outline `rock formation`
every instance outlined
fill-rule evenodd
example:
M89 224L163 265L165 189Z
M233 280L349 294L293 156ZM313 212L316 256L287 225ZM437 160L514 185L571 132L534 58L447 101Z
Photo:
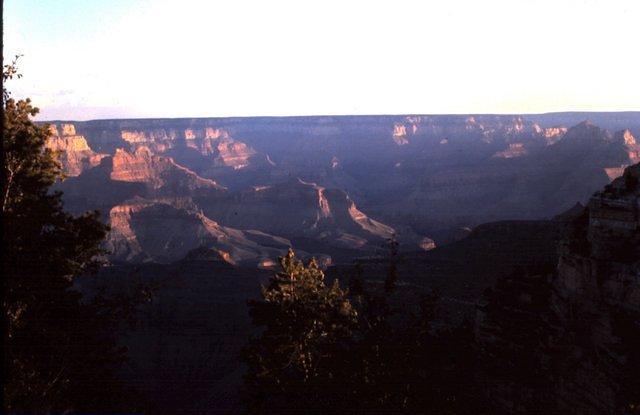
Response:
M108 246L114 261L153 261L168 262L178 259L192 249L202 246L217 247L233 262L264 267L284 252L282 246L292 246L286 238L299 237L318 241L309 248L325 265L329 263L332 252L337 249L374 249L394 232L391 228L367 217L344 192L297 180L290 181L273 186L255 186L243 192L229 192L212 180L203 178L168 157L154 155L147 146L140 146L133 152L118 148L113 157L108 157L91 174L87 173L61 185L67 196L67 202L76 212L97 208L108 214L107 219L112 228ZM161 224L160 213L166 215L167 223Z
M186 192L199 188L224 189L214 181L202 178L192 171L176 163L171 158L154 155L147 147L141 146L136 149L134 153L130 153L122 149L117 149L113 159L113 168L110 176L112 180L118 181L146 183L153 188L170 187Z
M99 154L94 152L89 146L85 138L81 135L77 135L73 124L62 123L60 126L61 135L56 124L50 124L49 129L50 135L45 145L45 147L59 154L59 159L62 164L64 174L71 177L80 175L85 170L96 166L108 154Z
M293 237L301 237L314 238L335 246L349 248L362 248L372 243L381 242L389 238L394 233L392 228L370 218L359 210L346 193L338 189L328 189L316 184L297 179L271 186L257 186L230 197L222 203L210 203L196 198L207 215L228 226L243 229L260 229L266 232Z
M382 238L381 224L400 230L397 235L402 245L418 249L422 240L432 239L436 245L453 240L458 229L504 219L533 220L548 218L571 207L576 201L586 202L592 193L620 175L625 167L638 159L638 149L633 134L640 126L632 114L606 118L593 114L605 127L630 128L614 134L587 122L574 126L577 115L445 115L218 118L183 119L97 120L57 126L62 138L83 134L89 147L110 152L98 174L85 169L98 161L88 156L83 142L51 142L53 147L76 147L65 168L78 178L60 186L67 192L67 203L74 208L99 208L105 212L136 195L151 200L168 197L190 199L210 218L227 227L260 230L287 238L308 238L335 246L374 247ZM296 181L299 177L306 184L315 183L331 207L331 214L326 217L315 190ZM276 191L293 199L274 203ZM287 220L262 212L279 210ZM373 226L366 221L370 216L378 219ZM351 209L350 202L357 203L358 209ZM100 175L110 169L107 179ZM113 190L112 202L107 202Z
M392 136L395 143L399 145L404 145L409 143L409 142L406 138L407 133L405 125L397 123L394 126L393 134Z
M566 217L574 217L559 247L559 260L555 273L548 275L523 271L509 279L503 280L486 295L478 310L476 325L476 334L481 353L492 368L481 373L482 383L490 386L487 391L502 409L514 413L543 409L547 412L584 414L621 413L631 412L640 402L640 391L636 377L640 367L640 355L636 346L640 337L640 163L626 169L623 175L594 195L579 215L572 213Z
M510 158L519 157L528 153L523 143L510 143L508 149L496 153L493 157L504 158Z
M553 313L559 320L558 332L553 340L565 347L576 360L568 362L560 376L558 406L563 411L577 413L619 413L640 402L640 395L630 396L628 388L633 385L626 372L630 367L640 370L636 357L637 343L640 336L640 163L626 169L623 175L590 199L583 221L576 221L574 232L561 246L557 275L552 279L553 295L551 299Z
M171 262L181 259L196 248L205 248L214 250L222 260L234 264L257 266L283 255L292 244L287 240L254 230L243 231L221 226L190 206L179 208L171 200L153 201L137 198L112 208L109 215L111 230L108 237L107 247L112 253L111 258L115 261L139 261Z
M146 147L155 154L171 153L178 156L187 149L193 149L208 159L213 159L216 166L221 167L225 166L235 169L240 169L247 166L251 157L255 155L256 151L244 143L233 139L227 130L217 128L207 127L203 129L187 128L181 131L174 129L157 129L121 130L120 134L122 139L129 144L131 150L134 151L142 146Z

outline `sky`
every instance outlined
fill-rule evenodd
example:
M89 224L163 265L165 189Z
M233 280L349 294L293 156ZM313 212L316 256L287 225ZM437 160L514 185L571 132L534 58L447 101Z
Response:
M41 109L40 120L81 120L107 118L296 115L486 113L536 113L562 111L640 111L640 0L448 0L444 1L270 0L4 0L4 58L21 53L18 66L23 77L7 85L16 98L30 97Z

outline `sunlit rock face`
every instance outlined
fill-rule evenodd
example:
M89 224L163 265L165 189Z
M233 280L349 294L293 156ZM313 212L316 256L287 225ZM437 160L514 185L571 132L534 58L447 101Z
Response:
M198 131L190 130L190 138L193 142L190 146L200 152L203 156L212 158L215 166L220 167L229 167L233 169L241 169L248 166L252 157L256 154L255 150L244 143L233 139L227 130L208 127L202 131Z
M400 122L394 123L392 136L397 145L415 144L427 142L445 144L461 144L465 142L469 145L480 143L501 148L497 156L505 158L516 157L532 150L537 150L558 140L566 131L566 127L550 127L544 128L537 124L531 122L520 116L481 116L442 116L444 120L436 116L407 116ZM499 156L500 152L504 152L505 156Z
M129 143L135 143L146 142L147 140L146 136L145 136L144 132L132 131L122 131L121 136L123 140Z
M228 131L221 129L208 127L206 128L205 129L205 138L210 139L230 138Z
M170 129L154 129L152 130L121 130L121 136L123 140L129 143L151 143L155 142L157 143L165 141L172 141L177 139L177 131Z
M143 250L138 240L137 235L132 228L130 223L131 215L142 210L150 204L142 200L134 201L124 205L119 205L112 208L109 213L109 224L111 228L106 245L110 252L114 260L137 261L146 261L152 259Z
M195 255L192 251L201 248L213 250L218 254L220 259L226 262L251 266L264 266L272 263L278 256L282 256L291 245L288 240L254 230L242 231L222 226L191 207L177 207L169 200L148 200L137 198L112 208L109 214L111 230L107 239L107 247L112 253L111 260L116 261L141 262L139 261L171 262L181 259L188 255Z
M215 150L212 154L216 154L215 161L218 165L226 166L235 169L240 169L248 166L251 157L256 154L255 150L249 147L244 143L234 141L230 139L221 139L211 145Z
M80 175L85 170L97 166L103 158L108 155L95 153L89 146L85 138L81 135L76 135L74 124L60 124L60 128L55 124L50 124L49 129L50 135L44 147L57 152L65 175L71 177Z
M176 146L178 137L178 132L173 129L150 129L146 130L122 130L120 133L122 140L129 145L129 149L133 151L139 147L143 146L151 150L155 153L163 153Z
M193 129L186 129L184 132L184 136L185 140L192 140L196 139L196 135Z
M250 160L257 152L245 143L233 139L228 130L217 128L207 127L205 128L187 128L178 132L176 129L157 129L121 130L121 136L124 141L129 144L132 151L142 146L147 148L156 154L162 154L170 151L174 154L181 155L187 149L195 150L208 160L213 160L212 165L218 167L229 167L233 169L241 169L246 167L250 164Z
M64 123L60 125L63 137L64 136L75 136L76 134L75 125L71 124Z
M508 149L497 153L492 157L503 158L510 158L519 157L528 153L525 147L524 143L510 143Z
M393 134L392 136L395 143L399 145L404 145L409 143L409 142L406 138L407 134L407 130L405 125L396 123L394 126Z
M223 189L215 181L202 178L190 170L177 164L171 158L154 155L148 148L143 146L138 148L135 152L131 153L122 149L118 149L113 157L113 168L110 176L112 180L130 182L140 182L149 184L151 187L156 189L170 184L185 192L199 188Z
M436 245L434 241L430 238L426 237L427 238L423 238L419 243L419 246L422 250L427 251L431 250L436 248Z
M635 163L640 162L640 146L631 132L627 129L619 131L615 134L613 139L615 144L621 144L626 151L628 159L631 163Z
M558 140L566 133L567 129L566 127L557 127L541 128L538 124L534 123L532 127L535 133L543 136L547 140L547 144L553 144Z

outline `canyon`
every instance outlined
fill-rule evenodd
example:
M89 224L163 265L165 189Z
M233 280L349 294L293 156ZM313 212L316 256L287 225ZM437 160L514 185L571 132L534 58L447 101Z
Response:
M81 135L77 135L73 124L65 123L61 123L59 132L57 125L53 124L49 126L50 137L46 143L46 148L57 153L64 170L65 175L71 177L80 175L83 171L91 168L97 166L100 162L108 154L99 154L94 152L89 146L85 138Z
M438 291L440 298L435 320L439 327L453 327L468 321L475 340L469 346L479 365L465 368L468 376L484 387L480 389L498 409L511 414L545 408L551 413L624 413L622 406L633 397L634 378L640 363L637 347L640 317L640 163L624 170L623 175L591 196L585 206L579 203L548 220L508 220L483 224L461 233L460 240L433 249L401 253L397 265L398 279L397 308L427 293ZM125 292L141 282L154 286L152 301L139 307L136 325L120 328L131 362L121 376L162 410L204 413L213 406L228 412L240 412L242 405L238 393L244 368L234 359L252 333L245 302L259 295L260 284L266 284L272 271L228 262L215 249L192 249L184 258L166 265L150 262L138 264L123 262L103 269L97 275L79 280L85 296L104 288L111 293ZM370 285L383 284L389 270L388 256L359 258L360 271ZM329 266L326 276L346 284L356 271L355 266L346 263ZM174 219L164 213L157 215L157 226L166 219L170 224Z
M103 290L117 297L140 283L154 285L153 300L136 310L137 324L118 328L130 362L119 375L157 408L170 412L187 409L199 414L214 406L226 412L240 412L243 367L235 358L252 332L245 301L260 295L260 288L277 267L277 258L293 247L302 259L316 258L328 277L346 284L355 271L354 260L369 284L382 285L389 270L388 239L395 237L399 241L397 307L434 291L440 295L435 320L438 327L455 327L467 321L473 332L473 354L499 366L469 370L469 377L488 387L482 391L504 412L525 412L547 401L549 409L572 413L616 413L626 393L629 363L639 359L628 347L633 341L620 326L638 323L638 196L639 114L609 117L592 114L598 125L571 114L537 116L414 116L143 120L105 120L73 123L75 130L53 123L63 135L52 135L50 147L72 153L61 160L68 177L55 187L64 192L65 207L76 213L97 208L111 228L105 244L109 264L95 276L79 279L78 288L88 297ZM532 386L517 376L514 368L541 382ZM84 139L62 140L66 131ZM97 163L86 162L95 155L101 155Z
M269 265L291 245L301 251L301 255L322 258L324 266L382 252L385 241L395 235L404 251L428 250L458 239L461 231L486 222L501 220L536 220L550 218L579 202L585 203L593 192L620 176L625 167L640 160L640 146L634 137L640 132L639 113L591 114L562 113L534 115L447 115L283 117L107 120L51 123L47 147L58 153L67 179L56 186L64 192L65 206L75 213L98 209L112 228L107 244L112 261L138 262L142 261L171 262L200 247L218 249L232 264ZM159 227L158 215L168 215L174 226ZM596 119L600 126L585 120Z

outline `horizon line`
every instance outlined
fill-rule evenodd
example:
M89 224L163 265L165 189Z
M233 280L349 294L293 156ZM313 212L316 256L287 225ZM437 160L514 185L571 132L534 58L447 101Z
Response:
M559 114L572 114L576 115L583 114L636 114L640 115L640 108L639 110L605 111L594 111L574 110L562 111L515 113L490 112L484 113L479 112L441 113L380 113L376 114L372 113L368 114L320 114L298 115L254 115L220 116L189 116L167 117L134 117L94 118L85 120L81 120L68 118L54 118L42 120L34 120L38 123L69 122L119 121L126 120L160 120L164 119L173 120L200 119L236 119L259 118L319 118L342 117L383 117L406 116L537 116Z

